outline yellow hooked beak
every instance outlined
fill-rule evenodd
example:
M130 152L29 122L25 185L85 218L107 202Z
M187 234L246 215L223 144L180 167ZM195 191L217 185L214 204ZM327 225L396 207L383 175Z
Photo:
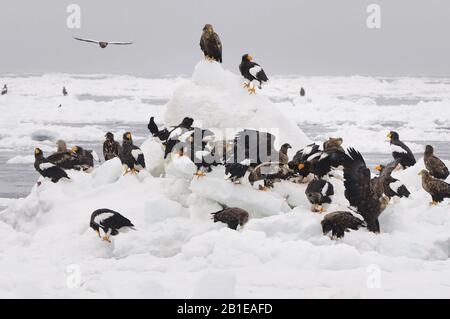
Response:
M302 163L298 165L298 169L301 170L306 166Z
M40 154L40 150L39 149L35 149L35 153L36 155Z
M73 147L72 147L71 151L72 153L76 153L78 150L79 149L75 146Z
M249 55L248 56L248 61L252 61L253 59L253 57Z
M382 167L381 169L381 165L377 165L376 167L375 165L375 170L380 171L381 171Z
M392 134L390 133L388 133L387 136L387 138L391 139L392 138Z
M127 133L129 134L126 134L127 139L131 139L130 140L132 139L131 133Z

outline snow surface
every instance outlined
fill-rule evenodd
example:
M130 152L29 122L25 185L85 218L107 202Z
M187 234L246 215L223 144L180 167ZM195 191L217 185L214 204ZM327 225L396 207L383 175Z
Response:
M146 159L146 170L136 175L122 176L122 167L118 159L102 163L90 173L67 171L72 180L54 184L41 178L41 186L34 185L28 197L15 200L0 198L0 206L10 206L0 214L0 297L7 298L233 298L419 298L450 298L450 201L429 207L430 196L422 190L418 173L423 167L423 158L413 167L395 174L412 192L410 199L393 200L380 219L382 233L376 235L364 229L346 234L344 240L334 241L322 235L320 223L323 216L312 211L304 193L306 185L287 182L276 183L273 191L261 192L246 183L237 186L223 179L223 167L218 167L204 178L192 177L195 167L184 157L174 157L169 161L162 160L162 145L148 137L141 146ZM390 81L371 78L340 79L308 78L307 96L312 102L297 99L298 88L292 79L272 78L271 84L251 97L241 86L242 79L215 63L199 62L191 79L177 79L175 90L164 117L170 124L176 124L184 115L193 117L198 125L215 128L280 127L278 143L307 144L310 140L296 127L296 123L317 122L341 135L346 146L354 146L363 152L391 152L385 136L390 129L379 122L402 121L401 136L419 140L448 141L448 132L442 129L449 125L450 114L445 104L450 97L445 83L426 84L427 79L401 79ZM90 141L103 139L104 129L90 124L93 118L104 123L114 122L121 118L129 118L130 122L141 123L153 112L162 123L164 108L150 109L142 103L134 104L126 97L112 102L85 103L74 99L71 106L57 110L52 106L42 107L43 98L55 103L49 86L39 95L31 94L18 112L6 112L8 105L19 105L11 85L10 94L0 101L1 113L8 114L0 130L0 147L27 149L38 145L46 152L54 148L53 141L60 138ZM134 223L137 230L112 238L112 243L102 242L89 226L90 213L99 208L109 208L120 212ZM118 76L113 87L105 85L102 79L90 78L106 93L132 84L138 99L147 98L141 92L147 90L157 98L168 93L170 80L140 80ZM241 206L250 212L250 221L239 231L229 230L224 224L212 223L210 213L221 209L221 204ZM408 97L420 89L424 97L438 96L444 100L380 108L375 99L381 91ZM342 181L332 178L335 194L329 212L347 208ZM80 87L76 78L65 79L71 89L94 95L99 91ZM59 85L60 77L44 77L48 83ZM414 151L423 152L423 145L408 143ZM357 93L352 101L335 98L341 94L348 96ZM13 157L12 163L27 162L28 157ZM77 127L65 126L72 121L85 124ZM288 100L271 103L284 94Z
M232 139L237 132L245 128L256 128L262 131L270 132L277 136L276 145L280 146L289 141L294 148L299 149L308 144L310 140L299 128L289 115L282 109L260 94L251 95L242 88L243 78L227 70L226 71L220 63L205 61L198 62L191 80L182 84L175 90L173 98L167 105L165 116L165 122L169 125L177 125L186 115L196 120L193 125L205 127L212 130L217 134L222 134L227 139Z

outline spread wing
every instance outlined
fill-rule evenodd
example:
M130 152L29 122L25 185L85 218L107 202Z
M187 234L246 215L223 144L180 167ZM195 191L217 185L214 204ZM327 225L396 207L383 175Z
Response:
M367 167L361 154L353 148L349 148L344 167L344 176L345 196L351 206L358 207L370 198L373 193L371 186L371 176L370 171Z
M90 39L86 39L75 37L73 38L76 40L86 42L99 44L101 42L96 40Z
M132 42L108 42L109 44L116 45L130 45L134 43Z

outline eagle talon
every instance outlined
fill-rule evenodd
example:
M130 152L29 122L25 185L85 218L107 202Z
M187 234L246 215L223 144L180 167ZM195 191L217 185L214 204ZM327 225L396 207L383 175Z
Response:
M198 170L200 171L197 171L194 175L198 177L199 179L199 177L203 177L207 175L202 171Z
M248 91L250 95L255 94L256 94L256 88L254 87L252 87L248 89Z
M430 202L431 207L432 206L435 206L439 204L438 202L434 201Z
M109 236L106 235L102 237L103 242L104 241L108 241L107 242L111 243L110 238L109 240Z
M123 176L124 176L131 172L131 171L128 167L123 174Z

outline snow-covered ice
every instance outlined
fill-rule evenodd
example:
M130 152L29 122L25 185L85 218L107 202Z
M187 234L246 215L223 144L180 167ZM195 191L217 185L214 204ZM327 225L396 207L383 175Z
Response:
M9 206L0 215L0 297L82 298L341 298L450 297L450 200L430 208L430 196L422 190L418 173L424 166L419 154L417 166L395 174L411 191L411 197L393 201L380 218L382 232L376 235L364 229L346 234L344 239L335 242L322 235L320 223L323 216L313 213L304 193L306 185L287 182L277 183L272 191L260 192L246 183L235 185L223 179L223 167L218 167L205 177L192 177L195 167L184 157L173 157L172 161L163 161L161 145L141 132L142 147L148 168L137 176L122 176L122 168L118 159L100 164L90 174L68 171L71 180L53 184L40 178L41 186L34 185L29 195L16 200L0 198L0 206ZM191 78L155 79L86 77L42 76L43 91L38 94L33 90L36 79L8 78L10 94L0 101L0 109L7 117L1 120L0 145L10 157L7 165L31 165L28 151L37 145L47 152L53 150L55 140L61 138L92 143L103 138L105 126L126 119L135 126L144 126L151 114L161 123L176 124L183 116L190 116L206 128L278 128L277 143L289 142L296 149L313 140L327 139L329 134L343 137L345 146L354 146L363 153L378 152L390 157L386 135L392 126L399 128L415 152L423 152L421 141L449 142L450 114L446 104L450 98L449 81L405 78L392 80L360 77L346 78L275 78L255 96L249 96L241 86L243 80L216 63L199 62ZM113 238L111 244L101 241L89 226L90 213L99 208L109 208L120 212L135 224L137 230ZM243 207L249 211L251 219L241 230L234 231L219 223L212 223L210 213L222 209L220 204ZM79 92L77 98L69 96L60 111L54 107L59 99L53 96L52 88L63 80L71 93ZM347 209L342 181L331 179L336 193L328 211ZM318 122L325 130L309 139L299 127ZM307 101L297 99L298 82L307 83ZM167 106L146 104L148 99L169 99ZM409 104L388 106L389 99L402 99ZM119 138L126 127L116 127L114 132ZM13 149L27 150L28 154L14 154ZM105 92L101 99L93 100L101 91ZM96 85L81 86L87 80ZM108 99L112 93L120 98ZM408 99L417 96L418 103ZM10 105L23 107L10 109Z

